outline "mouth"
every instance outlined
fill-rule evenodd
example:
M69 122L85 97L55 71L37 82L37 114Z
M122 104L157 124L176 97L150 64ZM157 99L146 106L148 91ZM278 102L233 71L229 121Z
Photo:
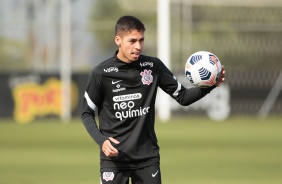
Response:
M134 58L138 58L139 57L141 53L139 52L136 52L132 53L132 55Z

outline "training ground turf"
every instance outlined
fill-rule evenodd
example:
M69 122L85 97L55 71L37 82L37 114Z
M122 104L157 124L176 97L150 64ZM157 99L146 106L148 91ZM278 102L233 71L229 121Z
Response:
M254 118L234 118L221 122L216 122L206 119L184 117L186 118L175 118L169 123L156 123L156 131L161 149L161 164L163 184L282 184L282 118L269 118L264 121ZM68 124L61 123L57 120L44 120L25 125L18 125L10 120L1 120L0 127L0 184L99 184L99 158L98 147L87 133L79 119L75 119Z

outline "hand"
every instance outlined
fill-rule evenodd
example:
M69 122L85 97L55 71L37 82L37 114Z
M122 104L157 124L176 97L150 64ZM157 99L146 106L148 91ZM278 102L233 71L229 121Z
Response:
M107 157L114 157L118 156L118 152L119 153L117 149L112 146L111 142L116 143L114 144L119 144L120 142L115 139L111 137L110 136L109 140L104 141L103 145L102 146L102 150Z
M219 79L218 79L216 84L215 84L218 88L221 84L221 83L225 81L225 70L223 64L222 67L221 73Z

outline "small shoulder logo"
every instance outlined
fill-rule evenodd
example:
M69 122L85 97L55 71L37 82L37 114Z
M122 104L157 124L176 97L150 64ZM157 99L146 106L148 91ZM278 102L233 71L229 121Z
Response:
M114 178L114 173L112 172L103 172L103 179L106 181L112 181Z
M113 72L118 72L118 68L115 66L113 67L111 67L104 69L104 72L108 73Z
M152 62L146 61L148 62L144 62L140 63L141 68L142 67L144 67L148 66L153 67L153 62Z
M146 70L145 68L144 72L141 72L140 75L142 76L142 80L141 78L143 84L150 85L153 81L153 76L151 75L152 71L150 70Z

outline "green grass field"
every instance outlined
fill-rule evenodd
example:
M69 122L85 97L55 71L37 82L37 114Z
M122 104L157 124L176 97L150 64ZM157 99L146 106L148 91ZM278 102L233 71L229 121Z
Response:
M188 118L175 118L169 123L156 123L156 129L161 149L161 164L163 184L268 184L282 184L282 118L271 118L264 121L253 118L232 118L223 122L214 122L206 119ZM18 125L7 120L1 120L0 127L0 184L90 184L99 183L99 158L98 147L90 137L78 119L68 124L63 124L56 120L44 120L25 125Z

